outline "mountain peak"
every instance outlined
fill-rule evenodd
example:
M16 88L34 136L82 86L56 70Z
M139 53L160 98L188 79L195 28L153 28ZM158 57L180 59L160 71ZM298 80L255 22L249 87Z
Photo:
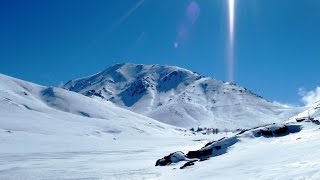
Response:
M88 77L70 81L63 88L78 92L89 89L93 86L102 86L107 85L111 83L119 83L126 82L126 83L141 79L148 77L154 80L159 79L165 78L169 79L174 76L183 77L187 78L193 76L198 78L201 77L198 73L195 73L185 69L179 67L173 66L158 65L158 64L153 65L149 65L128 63L120 63L111 66L101 72Z
M277 106L252 93L246 89L235 84L216 80L212 78L203 76L195 72L175 66L134 64L130 63L116 64L97 74L84 78L70 81L63 87L90 97L109 101L119 106L130 110L153 118L168 124L184 127L193 127L201 125L205 125L217 127L229 127L234 129L245 127L252 127L252 124L259 125L265 123L277 121L280 113L273 110ZM261 116L262 121L253 120L249 121L246 119L251 119L258 114Z

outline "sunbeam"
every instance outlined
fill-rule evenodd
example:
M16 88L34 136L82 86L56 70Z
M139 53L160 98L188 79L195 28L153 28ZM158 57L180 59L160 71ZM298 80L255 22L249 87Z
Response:
M235 15L235 0L228 0L228 7L229 25L229 32L228 36L229 40L228 45L228 58L227 62L228 66L228 79L230 82L234 81L234 33Z

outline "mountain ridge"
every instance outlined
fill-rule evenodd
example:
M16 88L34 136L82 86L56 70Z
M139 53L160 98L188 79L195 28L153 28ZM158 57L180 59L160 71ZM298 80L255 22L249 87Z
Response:
M171 125L188 128L199 126L204 126L235 129L244 128L275 122L283 121L293 115L292 109L271 102L236 84L217 80L186 69L175 66L159 65L149 65L126 63L121 63L109 67L105 70L93 75L69 81L62 88L72 91L91 97L109 101L121 107L152 118Z

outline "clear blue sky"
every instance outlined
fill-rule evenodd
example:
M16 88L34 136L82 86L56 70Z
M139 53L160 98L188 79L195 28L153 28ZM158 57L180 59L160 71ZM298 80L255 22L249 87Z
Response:
M227 16L227 0L198 0L191 18L186 12L192 1L188 0L79 0L0 0L0 73L12 76L45 85L57 85L68 80L96 73L115 63L126 62L150 64L163 64L180 66L222 80L227 80L226 61L228 27ZM259 94L268 99L289 103L295 103L299 101L298 90L301 86L312 90L319 84L320 70L320 0L236 0L235 35L235 82Z

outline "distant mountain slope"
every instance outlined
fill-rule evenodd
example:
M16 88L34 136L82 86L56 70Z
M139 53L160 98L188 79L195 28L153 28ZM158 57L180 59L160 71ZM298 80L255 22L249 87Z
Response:
M109 101L130 110L150 117L171 125L183 127L193 127L202 126L234 129L251 127L264 124L283 121L294 114L295 110L276 104L269 102L244 88L232 83L219 81L182 68L172 66L129 64L116 64L97 74L85 78L69 81L63 88L91 97Z

